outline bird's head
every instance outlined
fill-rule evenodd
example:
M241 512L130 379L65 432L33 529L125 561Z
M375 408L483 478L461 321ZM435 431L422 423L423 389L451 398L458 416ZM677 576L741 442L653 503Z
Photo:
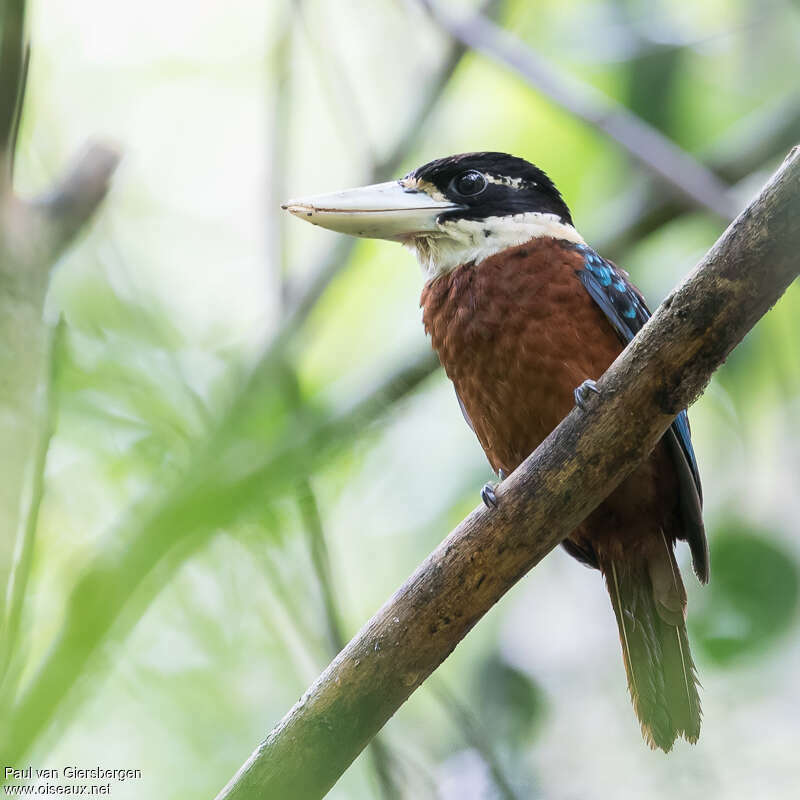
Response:
M497 152L478 152L456 155L429 162L399 180L333 193L289 201L281 207L302 219L325 228L356 236L399 241L415 251L426 275L430 279L469 262L477 263L494 254L542 235L582 243L582 239L573 226L569 210L556 187L544 172L524 159Z

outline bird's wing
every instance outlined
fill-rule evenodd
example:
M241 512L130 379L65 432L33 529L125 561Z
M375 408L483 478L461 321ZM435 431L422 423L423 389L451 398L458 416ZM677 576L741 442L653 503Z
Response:
M604 313L624 344L629 343L651 316L643 297L630 281L627 273L585 245L577 245L575 249L584 257L583 269L577 270L577 275L590 295ZM690 434L690 428L686 411L682 409L665 435L679 478L681 497L681 507L684 519L687 540L690 546L695 571L702 582L708 581L709 560L708 549L702 519L702 488Z
M643 326L650 316L645 300L629 280L627 273L601 257L591 249L582 244L575 247L584 258L584 267L577 271L577 275L591 296L600 307L620 337L624 344L628 343Z

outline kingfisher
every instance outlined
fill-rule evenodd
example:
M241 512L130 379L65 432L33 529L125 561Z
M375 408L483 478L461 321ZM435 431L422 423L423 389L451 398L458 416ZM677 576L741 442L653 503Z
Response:
M400 241L417 256L425 279L420 301L424 327L455 390L460 408L500 481L510 474L576 405L588 414L597 380L651 316L643 296L624 271L589 247L576 228L563 197L544 171L523 159L501 152L472 152L432 160L395 181L289 201L281 207L309 223L354 236ZM674 552L677 540L687 541L695 573L702 584L709 579L709 556L702 515L702 490L686 410L682 410L646 460L561 543L571 557L602 572L616 618L630 697L646 743L667 753L679 736L696 743L702 723L698 679L686 632L686 593ZM486 484L481 494L488 508L497 507L496 484Z

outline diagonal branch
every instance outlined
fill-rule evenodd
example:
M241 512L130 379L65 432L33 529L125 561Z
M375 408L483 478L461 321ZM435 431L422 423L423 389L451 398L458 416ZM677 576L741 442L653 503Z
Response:
M76 156L66 172L53 188L30 204L31 210L36 211L43 217L45 237L52 253L59 255L91 217L108 192L111 179L120 161L121 152L116 144L93 140L86 143Z
M417 0L427 9L439 26L460 42L517 72L528 84L574 115L602 131L618 143L649 170L697 206L708 210L726 220L732 219L739 208L726 185L709 170L652 126L591 86L561 72L509 33L479 13L466 21L457 20L443 11L441 5L433 0Z
M756 200L732 223L699 265L669 297L599 381L600 396L586 413L575 408L530 457L499 487L497 510L476 509L455 529L349 643L256 750L218 796L218 800L243 800L266 797L322 798L358 754L417 687L439 666L484 614L573 529L647 456L679 411L698 396L726 357L800 272L800 147L796 147ZM623 419L626 436L618 435Z

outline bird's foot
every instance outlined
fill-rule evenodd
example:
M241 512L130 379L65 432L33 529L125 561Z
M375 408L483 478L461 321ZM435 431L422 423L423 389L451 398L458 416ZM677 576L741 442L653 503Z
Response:
M574 389L574 393L575 404L582 410L586 410L586 403L589 397L590 393L600 394L600 392L595 381L591 379L587 379Z
M496 485L488 481L483 487L480 494L482 500L485 506L489 509L496 508L498 507L498 503L495 491Z
M482 489L480 495L485 506L490 509L498 507L498 502L495 491L498 485L491 482L487 482ZM501 481L505 480L506 475L502 469L498 469L498 475Z

